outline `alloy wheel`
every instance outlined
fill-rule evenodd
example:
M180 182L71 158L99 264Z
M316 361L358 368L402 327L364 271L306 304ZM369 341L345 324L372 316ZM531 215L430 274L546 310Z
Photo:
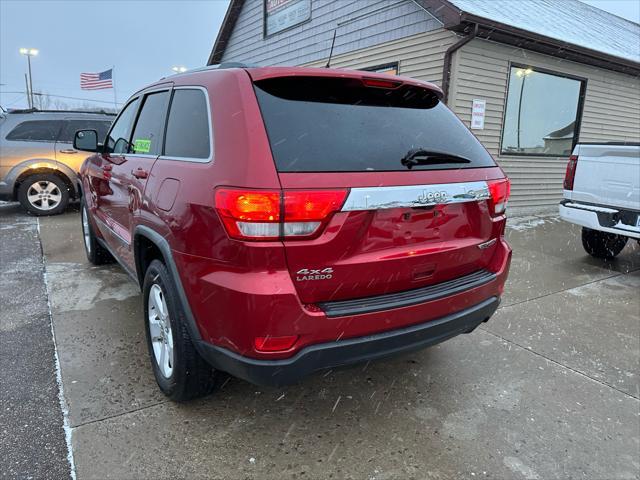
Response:
M173 353L174 347L171 325L167 306L164 293L160 285L154 283L149 290L148 305L148 312L149 332L154 354L154 359L162 375L167 378L171 377L174 365L174 357Z
M86 250L90 255L91 251L91 245L90 236L89 223L86 208L82 208L82 224L84 241Z
M62 199L62 193L57 185L51 181L43 180L34 183L30 186L27 192L27 199L32 206L38 210L47 211L55 209L60 203Z

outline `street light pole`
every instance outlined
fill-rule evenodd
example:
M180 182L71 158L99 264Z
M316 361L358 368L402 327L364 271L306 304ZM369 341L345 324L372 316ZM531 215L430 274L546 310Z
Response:
M29 109L32 109L33 107L31 103L31 98L28 80L27 74L25 72L24 77L25 81L26 95Z
M520 152L521 150L521 117L522 105L523 93L526 79L533 71L529 68L517 70L516 74L518 77L522 77L522 82L520 91L518 108L517 127L517 151Z
M38 54L38 49L30 48L20 48L19 52L27 57L28 63L28 75L29 83L28 93L30 108L34 108L33 90L32 81L31 65L30 58Z
M30 60L31 56L32 55L27 55L28 65L29 84L30 96L31 104L31 108L34 108L33 89L32 81L31 64Z

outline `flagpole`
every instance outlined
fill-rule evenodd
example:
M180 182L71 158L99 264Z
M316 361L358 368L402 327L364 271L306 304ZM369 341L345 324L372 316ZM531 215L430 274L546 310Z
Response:
M115 70L115 66L112 66L112 82L114 97L114 105L116 112L118 111L117 94L116 90L115 77L115 73L114 75Z

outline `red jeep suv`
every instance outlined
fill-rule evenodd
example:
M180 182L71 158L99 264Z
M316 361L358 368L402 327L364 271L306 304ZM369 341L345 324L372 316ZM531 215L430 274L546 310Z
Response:
M471 331L490 318L499 304L512 254L503 236L510 183L484 147L442 102L442 91L435 85L409 78L350 70L272 67L254 68L221 66L204 68L166 78L132 95L103 140L92 129L76 132L75 148L96 152L84 161L81 172L83 234L88 260L96 265L115 258L142 288L147 338L154 374L162 391L176 401L211 393L219 370L261 385L289 384L315 371L416 350Z

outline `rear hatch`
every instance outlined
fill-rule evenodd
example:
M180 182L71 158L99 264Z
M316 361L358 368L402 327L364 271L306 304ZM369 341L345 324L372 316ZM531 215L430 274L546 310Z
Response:
M439 99L441 92L429 84L391 77L371 76L351 72L339 76L254 76L254 87L266 128L281 185L285 192L284 209L288 208L287 192L309 191L311 195L302 195L304 204L290 208L312 208L314 192L325 191L335 201L332 191L338 195L337 203L314 235L308 238L284 239L288 267L301 301L308 304L358 298L409 290L460 277L484 269L489 264L495 245L489 241L501 234L494 218L489 184L506 186L503 174L488 153L456 116Z

